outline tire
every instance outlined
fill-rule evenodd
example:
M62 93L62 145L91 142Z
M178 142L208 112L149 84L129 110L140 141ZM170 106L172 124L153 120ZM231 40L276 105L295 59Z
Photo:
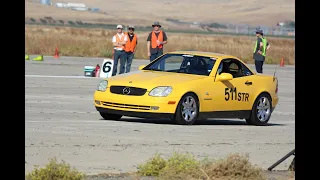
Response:
M190 93L186 93L181 99L177 107L176 112L174 118L175 123L181 125L192 125L197 119L199 115L199 102L197 98L194 94ZM191 112L192 116L188 115L187 112ZM186 113L182 113L185 111ZM187 104L184 103L188 102L187 103ZM193 104L190 104L191 103Z
M267 125L272 113L272 101L270 96L266 93L262 93L257 97L253 106L251 114L249 118L250 119L246 119L246 122L250 125L262 126ZM259 112L259 111L263 113L261 115Z
M103 119L104 118L106 120L120 120L122 116L122 115L113 114L107 113L99 112Z

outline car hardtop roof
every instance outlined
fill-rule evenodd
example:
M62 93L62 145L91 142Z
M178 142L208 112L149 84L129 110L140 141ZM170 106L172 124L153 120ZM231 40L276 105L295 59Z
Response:
M199 51L175 51L171 52L168 52L168 54L188 54L192 55L205 56L215 58L233 58L238 59L237 57L230 55L218 53L211 52Z

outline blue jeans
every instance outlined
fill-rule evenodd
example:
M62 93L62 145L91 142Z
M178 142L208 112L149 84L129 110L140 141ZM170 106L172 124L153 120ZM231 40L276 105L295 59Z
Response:
M123 63L122 64L123 67L120 68L125 68L125 73L131 72L130 71L132 62L134 57L134 53L131 52L127 52L125 53L126 55L125 62Z
M126 56L125 51L121 51L115 50L114 53L114 60L113 71L112 76L115 76L117 73L117 71L118 61L120 57L120 70L119 74L125 73L124 72L124 65L123 65L125 61Z
M259 61L255 60L255 65L257 73L263 73L263 67L264 61Z
M163 54L163 53L158 51L157 53L151 54L150 58L150 62L151 62ZM165 69L165 61L162 61L160 64L160 69L163 70Z

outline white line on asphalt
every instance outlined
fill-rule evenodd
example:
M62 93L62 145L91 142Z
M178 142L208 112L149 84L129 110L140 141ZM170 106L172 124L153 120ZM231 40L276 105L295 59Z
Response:
M79 76L59 76L45 75L25 75L25 77L31 77L46 78L96 78L98 77L93 77Z

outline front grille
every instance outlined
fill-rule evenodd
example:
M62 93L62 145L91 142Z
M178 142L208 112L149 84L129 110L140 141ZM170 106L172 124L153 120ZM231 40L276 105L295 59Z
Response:
M148 89L134 87L122 86L111 86L110 88L110 92L116 94L128 95L137 96L141 96L145 94L147 90Z
M104 106L113 107L121 108L130 109L148 110L152 109L151 108L150 106L140 105L125 104L119 103L106 102L102 102L102 103Z

